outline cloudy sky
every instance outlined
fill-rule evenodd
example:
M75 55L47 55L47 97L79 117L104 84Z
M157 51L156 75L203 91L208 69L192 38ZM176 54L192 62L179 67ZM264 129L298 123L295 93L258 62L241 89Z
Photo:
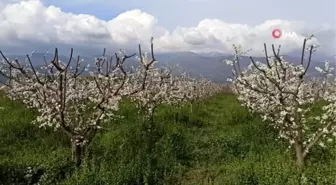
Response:
M252 49L251 55L260 55L263 47L263 43L281 45L285 53L297 50L301 47L303 39L311 34L315 34L315 38L310 42L320 45L320 51L330 55L335 54L336 36L336 0L311 1L301 0L281 0L275 1L263 0L153 0L26 0L0 0L0 49L8 53L14 53L29 52L33 50L44 51L56 46L64 50L73 47L84 54L99 52L105 47L109 50L115 50L121 48L130 50L135 49L139 43L148 48L149 39L153 36L156 51L161 52L182 51L205 52L223 52L228 53L232 52L232 44L239 44L248 49ZM282 30L284 34L280 39L273 39L272 30L276 28ZM291 35L285 33L296 33Z

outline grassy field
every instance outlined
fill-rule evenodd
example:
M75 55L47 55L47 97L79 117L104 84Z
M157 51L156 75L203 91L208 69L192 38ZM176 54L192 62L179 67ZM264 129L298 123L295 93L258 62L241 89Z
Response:
M90 147L85 161L80 171L76 171L71 161L70 145L67 138L62 133L38 128L29 122L34 119L34 112L26 109L22 105L8 100L1 95L0 100L0 127L0 184L6 185L19 184L33 184L39 181L41 185L56 184L68 185L147 184L182 184L189 185L193 184L248 185L298 185L298 177L292 152L287 152L287 143L277 139L277 133L261 122L257 115L250 115L248 111L241 107L234 96L230 94L222 94L211 98L197 105L185 106L181 108L171 107L161 107L153 123L142 123L136 112L129 103L124 103L120 111L125 118L112 122L104 127L104 131L97 136ZM306 173L307 184L330 185L335 183L336 158L335 143L331 143L327 150L316 147L308 157Z

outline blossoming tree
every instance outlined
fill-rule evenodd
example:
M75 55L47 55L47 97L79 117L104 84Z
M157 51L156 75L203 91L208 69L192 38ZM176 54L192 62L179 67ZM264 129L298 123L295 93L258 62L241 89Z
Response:
M156 109L158 105L163 104L170 105L182 103L188 101L184 97L188 94L191 100L196 91L194 88L191 88L191 84L187 83L181 79L181 77L172 75L173 68L165 67L157 68L155 65L157 62L153 53L153 47L151 47L151 60L146 53L142 53L140 46L139 48L139 55L138 59L143 65L134 70L137 71L141 71L134 74L130 80L131 86L129 87L135 87L139 86L143 88L141 92L134 94L130 96L133 101L136 102L139 111L144 111L147 118L152 119L154 115ZM144 68L148 63L152 63L152 65ZM137 79L147 79L146 82ZM147 72L140 72L145 70Z
M331 81L326 78L321 79L320 84L327 84L323 92L316 91L316 83L312 83L307 75L308 70L311 64L312 53L316 50L314 46L306 47L307 38L303 43L300 65L295 65L286 61L279 53L281 49L276 50L272 44L272 48L274 57L269 57L266 48L266 43L264 46L266 62L262 63L256 61L250 56L251 63L247 69L242 69L239 61L245 53L241 51L241 48L235 47L235 59L226 63L233 66L233 73L234 77L233 81L234 89L238 96L238 99L253 112L260 113L264 121L279 131L279 137L285 139L289 142L289 147L294 148L297 164L301 172L304 168L305 160L310 150L319 142L322 147L324 141L331 140L330 137L336 136L335 103L335 81ZM328 104L323 108L324 112L316 119L308 115L311 105L323 99L327 100ZM333 69L327 64L324 70L320 69L321 72L325 73L328 79L334 78L331 73ZM317 121L312 125L307 122L313 119ZM305 55L307 49L309 53L307 58Z
M21 101L30 108L36 109L39 114L33 122L41 127L50 127L61 130L71 139L73 154L73 158L78 166L81 165L85 150L101 127L102 123L109 121L115 116L118 109L120 100L125 96L141 92L145 88L139 87L128 87L131 83L127 83L130 77L135 75L124 70L123 64L129 58L135 56L135 54L128 56L121 52L115 54L115 62L105 56L105 49L103 56L96 59L95 63L96 69L90 72L89 76L80 75L85 71L89 71L89 66L82 66L82 61L78 56L77 60L73 60L73 48L71 51L69 61L65 63L59 60L58 51L56 48L53 60L49 64L45 59L45 64L39 68L33 65L29 55L25 63L21 63L17 60L8 60L0 50L0 53L4 59L2 62L0 73L9 79L7 86L5 89L8 96L12 99L16 99ZM143 73L147 73L149 67L151 63L144 65ZM147 78L141 80L145 82Z

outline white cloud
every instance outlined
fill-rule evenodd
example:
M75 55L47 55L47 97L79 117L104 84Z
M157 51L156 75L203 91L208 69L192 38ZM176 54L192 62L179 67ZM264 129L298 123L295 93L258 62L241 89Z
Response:
M69 45L69 47L74 47L100 49L104 47L131 48L136 48L136 44L140 43L148 46L150 37L154 35L155 41L155 46L157 51L207 51L232 52L232 44L238 44L242 45L247 49L253 49L251 54L260 55L264 43L282 44L283 52L289 52L300 48L304 37L308 36L309 32L318 31L317 36L312 42L322 45L322 49L330 54L335 51L335 30L331 28L324 28L320 30L311 30L305 23L294 22L283 20L269 20L259 25L230 24L223 20L213 19L207 19L201 20L195 27L178 27L172 31L160 26L159 21L153 16L138 9L125 12L109 21L101 20L92 15L65 13L60 8L53 6L46 6L38 0L31 0L8 3L0 3L0 48L23 49L30 49L38 46ZM295 32L298 37L274 40L271 35L272 29L279 28L287 32Z

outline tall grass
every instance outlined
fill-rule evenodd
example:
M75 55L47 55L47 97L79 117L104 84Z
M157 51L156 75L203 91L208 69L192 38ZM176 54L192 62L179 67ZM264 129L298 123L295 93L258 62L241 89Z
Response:
M124 101L120 113L125 117L104 126L104 131L97 136L90 147L82 168L78 171L71 162L68 139L60 132L41 129L29 122L34 119L35 112L28 110L18 103L8 100L1 93L0 104L3 108L0 111L0 184L6 185L15 184L33 184L39 181L43 185L54 184L71 185L132 184L136 185L145 184L153 185L158 184L200 184L241 185L246 184L280 185L284 184L297 185L298 179L292 154L287 151L287 144L277 139L277 132L263 124L257 115L253 115L240 106L234 95L228 93L224 93L193 105L192 112L188 104L178 107L160 106L153 122L139 121L143 120L132 104ZM326 185L335 183L336 158L335 143L330 143L327 149L314 149L310 155L306 175L308 184Z

